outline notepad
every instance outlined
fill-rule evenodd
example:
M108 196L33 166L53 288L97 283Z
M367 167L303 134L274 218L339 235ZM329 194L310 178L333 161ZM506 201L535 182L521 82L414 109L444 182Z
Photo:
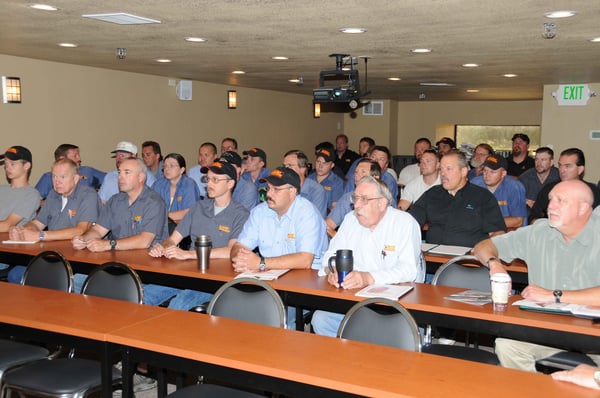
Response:
M554 314L571 315L584 318L600 318L600 306L584 305L565 303L537 303L527 300L520 300L513 303L513 305L518 305L520 309Z
M450 295L445 297L445 299L462 302L475 305L481 306L492 302L491 292L486 292L474 290L466 290L461 292Z
M39 241L25 241L9 240L6 240L2 241L2 244L34 244L38 242Z
M379 284L373 284L362 289L354 295L361 297L374 298L385 298L393 300L396 300L403 296L412 290L415 287L408 285L401 285Z
M261 280L273 280L277 279L282 275L291 270L289 269L271 269L266 271L254 270L249 270L242 273L236 276L236 278L253 278Z
M435 245L435 246L427 250L428 253L435 254L447 255L456 256L464 255L470 253L472 248L470 247L450 245Z

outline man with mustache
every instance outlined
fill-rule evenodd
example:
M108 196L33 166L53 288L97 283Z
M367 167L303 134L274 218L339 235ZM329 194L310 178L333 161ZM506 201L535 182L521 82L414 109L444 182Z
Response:
M475 246L474 253L482 264L488 264L491 274L506 272L500 259L509 263L515 258L520 258L527 263L529 284L521 293L524 299L540 303L563 302L577 304L597 303L600 296L600 274L598 270L598 259L600 255L600 218L592 213L593 194L588 185L582 181L576 179L561 182L554 187L549 195L548 218L538 220L534 224L504 235L485 240ZM496 353L503 366L535 372L535 361L555 354L563 350L530 343L501 338L496 338ZM600 355L590 355L596 363L600 365Z
M353 196L354 210L346 215L337 234L331 241L324 258L328 259L340 249L349 249L353 251L354 264L353 271L348 274L340 285L337 273L328 272L328 266L321 267L319 275L327 275L327 281L332 285L346 289L361 288L375 283L380 284L418 281L422 283L424 276L417 271L420 258L420 227L411 216L400 210L390 207L391 199L390 191L385 183L370 176L365 176L358 182ZM315 333L331 336L335 336L344 314L333 313L319 310L313 314L312 325Z

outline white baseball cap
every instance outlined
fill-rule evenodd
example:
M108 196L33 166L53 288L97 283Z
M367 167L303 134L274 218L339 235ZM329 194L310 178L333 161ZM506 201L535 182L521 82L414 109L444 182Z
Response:
M111 151L111 153L122 152L127 152L137 156L137 154L138 150L136 145L130 142L124 141L118 143L115 150Z

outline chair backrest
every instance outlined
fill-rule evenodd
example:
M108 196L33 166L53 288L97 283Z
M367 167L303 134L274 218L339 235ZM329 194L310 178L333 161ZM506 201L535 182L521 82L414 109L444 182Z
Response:
M433 285L439 285L457 287L482 291L487 292L491 291L490 277L488 268L480 263L475 256L467 255L454 257L450 260L438 268L431 283Z
M55 251L44 251L33 258L29 263L22 277L21 284L31 286L41 287L69 292L73 291L73 273L70 263L59 253Z
M91 295L120 300L138 303L143 303L143 289L141 281L136 272L127 265L119 262L107 262L92 271L86 279L82 288L82 294Z
M207 311L208 315L213 315L278 327L286 328L286 312L285 307L278 293L269 285L263 281L252 278L237 278L223 285L215 294L209 304Z
M425 281L426 275L426 261L423 253L421 252L419 259L419 263L417 265L417 277L415 278L415 282L419 283L423 283Z
M406 309L398 302L383 298L370 298L356 304L347 312L340 325L337 333L338 337L376 344L394 347L412 351L421 351L421 339L418 327L414 319Z

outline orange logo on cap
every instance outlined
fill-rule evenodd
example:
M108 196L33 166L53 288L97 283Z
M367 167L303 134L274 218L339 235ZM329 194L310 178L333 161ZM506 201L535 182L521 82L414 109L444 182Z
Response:
M212 165L212 167L215 167L221 169L223 166L224 165L220 162L214 162Z
M496 163L498 163L498 159L495 157L491 156L489 157L488 157L487 161L494 163L498 164Z
M320 152L323 154L325 154L327 156L331 156L331 154L328 150L324 149L323 148Z
M271 176L276 176L274 177L282 178L284 174L283 171L276 169L275 169L271 172Z
M257 153L255 152L257 152L257 148L252 148L248 151L251 152Z
M9 153L17 154L17 149L13 147L10 148L5 151L7 152L11 152Z

